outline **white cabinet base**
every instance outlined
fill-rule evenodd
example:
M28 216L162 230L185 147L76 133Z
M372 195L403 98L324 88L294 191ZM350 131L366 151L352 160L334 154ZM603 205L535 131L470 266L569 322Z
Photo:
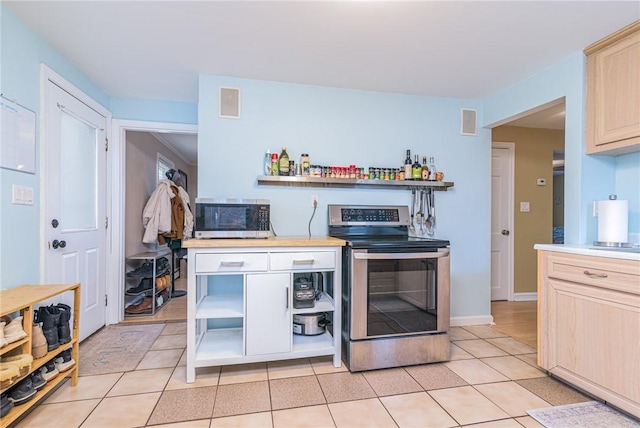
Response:
M285 247L207 248L187 246L189 265L195 268L188 271L187 316L187 383L195 382L196 368L323 356L331 356L335 367L341 367L341 247L335 246L307 247L301 246ZM293 293L294 274L308 273L322 284L315 284L324 291L312 308L298 309L293 307ZM293 314L325 312L331 314L333 327L322 334L314 336L301 336L293 333Z

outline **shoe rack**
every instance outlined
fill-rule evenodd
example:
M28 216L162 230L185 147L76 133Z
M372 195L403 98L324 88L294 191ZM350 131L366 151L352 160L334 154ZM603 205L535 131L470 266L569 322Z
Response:
M171 298L171 291L173 288L174 275L170 268L171 266L170 258L174 257L170 251L163 251L159 252L145 252L125 257L125 317L147 316L153 315L167 303ZM169 263L167 271L158 272L158 263L161 258L166 258ZM153 268L148 274L140 275L134 273L140 270L145 264L149 265ZM146 282L150 287L142 287Z
M7 427L32 408L53 389L67 378L71 376L71 386L76 386L78 382L79 334L80 283L64 285L23 285L0 291L0 316L11 315L18 312L23 318L23 329L28 335L22 339L0 348L0 357L6 357L21 354L31 354L34 313L34 308L41 302L48 300L67 292L73 292L73 312L71 320L71 341L49 352L41 358L34 359L28 373L18 379L10 386L0 390L0 393L5 393L19 382L71 347L71 355L75 363L72 368L51 379L29 400L13 407L0 421L0 427Z

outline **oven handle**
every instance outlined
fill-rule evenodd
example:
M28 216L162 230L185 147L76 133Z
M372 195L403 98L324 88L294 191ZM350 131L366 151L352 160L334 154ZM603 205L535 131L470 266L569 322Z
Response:
M450 250L447 248L443 249L440 249L436 252L390 253L354 253L353 256L355 259L368 260L377 259L375 260L398 259L412 259L435 258L440 258L449 256Z

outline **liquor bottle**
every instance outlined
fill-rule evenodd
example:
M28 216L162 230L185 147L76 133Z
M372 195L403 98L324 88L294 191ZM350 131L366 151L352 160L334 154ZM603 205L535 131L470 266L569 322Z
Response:
M290 166L289 161L289 157L286 150L286 147L282 146L282 151L279 158L279 175L282 176L288 176L289 174L289 170Z
M419 161L419 157L416 153L415 157L415 161L412 166L412 175L411 173L412 180L421 180L422 170L422 168Z
M404 167L404 176L405 180L411 180L412 178L412 163L410 154L410 150L406 150L406 157Z
M429 176L430 172L429 168L427 165L427 157L423 155L422 159L421 178L421 180L425 181L429 180Z
M429 175L428 180L432 181L436 181L437 177L436 176L436 168L434 160L434 157L430 157L429 166Z

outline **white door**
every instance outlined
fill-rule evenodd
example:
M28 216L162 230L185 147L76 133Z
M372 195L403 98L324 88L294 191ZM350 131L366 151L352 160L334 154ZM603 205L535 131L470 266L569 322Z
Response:
M491 204L492 209L491 222L491 300L511 300L511 292L513 288L513 206L514 152L512 142L492 145Z
M45 100L45 130L43 199L45 251L44 261L45 283L81 283L81 301L79 330L80 341L105 325L106 303L105 258L106 216L106 118L50 81L47 81Z
M250 274L246 276L246 309L245 313L246 343L246 355L258 355L291 352L292 332L290 274L280 273L278 274Z

